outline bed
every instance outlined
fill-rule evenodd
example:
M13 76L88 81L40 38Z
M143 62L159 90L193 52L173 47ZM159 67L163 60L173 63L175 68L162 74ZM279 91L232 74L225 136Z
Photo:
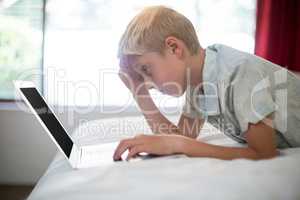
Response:
M291 199L300 200L300 148L281 150L281 155L274 159L258 161L239 159L227 161L209 158L191 158L181 155L154 158L138 162L132 161L111 163L95 168L76 170L71 169L67 162L60 153L57 154L44 174L40 179L27 200L70 200L129 199L133 200L140 199L223 199L257 199L282 199L286 200ZM138 133L150 134L150 130L142 117L123 117L92 121L86 123L78 127L72 134L76 141L82 144L116 141L122 138L130 137ZM231 146L243 146L223 135L207 123L198 138L210 143ZM170 117L171 121L176 121L176 117Z

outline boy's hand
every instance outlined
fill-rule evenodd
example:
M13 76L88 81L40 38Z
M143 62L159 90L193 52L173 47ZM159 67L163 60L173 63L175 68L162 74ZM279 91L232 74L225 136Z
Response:
M135 92L138 87L144 82L143 77L133 70L127 67L125 68L126 67L119 69L119 74L118 74L120 78L125 85L131 92Z
M113 158L115 161L120 160L121 160L121 155L127 150L129 151L128 155L126 159L127 160L128 160L137 155L140 153L147 153L157 155L170 155L176 153L180 153L185 137L177 135L140 135L133 138L127 139L122 140L119 144L115 151Z

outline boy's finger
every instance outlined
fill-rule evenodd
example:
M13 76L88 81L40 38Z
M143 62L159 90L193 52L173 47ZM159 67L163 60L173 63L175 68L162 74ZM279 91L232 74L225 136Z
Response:
M134 71L133 71L129 69L120 69L118 73L118 74L122 81L124 81L124 80L128 82L136 80L141 81L143 81L144 80L142 76Z
M145 145L137 145L133 147L132 147L129 152L126 159L128 161L132 158L136 156L136 155L140 153L145 152Z
M122 153L124 153L128 147L129 148L132 144L131 139L127 139L120 141L120 142L115 150L113 157L114 160L119 160L121 157Z
M126 139L121 141L117 147L114 153L113 158L114 160L118 160L122 157L121 156L125 151L133 146L138 144L138 140L134 138L130 139Z

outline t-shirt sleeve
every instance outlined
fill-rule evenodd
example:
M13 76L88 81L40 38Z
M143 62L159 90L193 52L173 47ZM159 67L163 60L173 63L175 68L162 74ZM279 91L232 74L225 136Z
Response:
M250 66L245 66L238 72L235 79L233 83L233 89L234 97L233 101L235 113L239 124L241 129L241 137L248 129L248 123L255 124L262 120L271 114L275 111L276 105L273 99L270 88L270 82L269 78L260 71Z

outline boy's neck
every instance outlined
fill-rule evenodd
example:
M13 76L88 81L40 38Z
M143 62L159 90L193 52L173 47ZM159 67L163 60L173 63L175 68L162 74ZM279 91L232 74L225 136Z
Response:
M190 57L188 62L189 70L187 76L191 77L190 78L190 82L187 83L194 87L200 86L198 85L202 83L202 73L204 64L205 56L205 49L204 49L200 47L198 53Z

